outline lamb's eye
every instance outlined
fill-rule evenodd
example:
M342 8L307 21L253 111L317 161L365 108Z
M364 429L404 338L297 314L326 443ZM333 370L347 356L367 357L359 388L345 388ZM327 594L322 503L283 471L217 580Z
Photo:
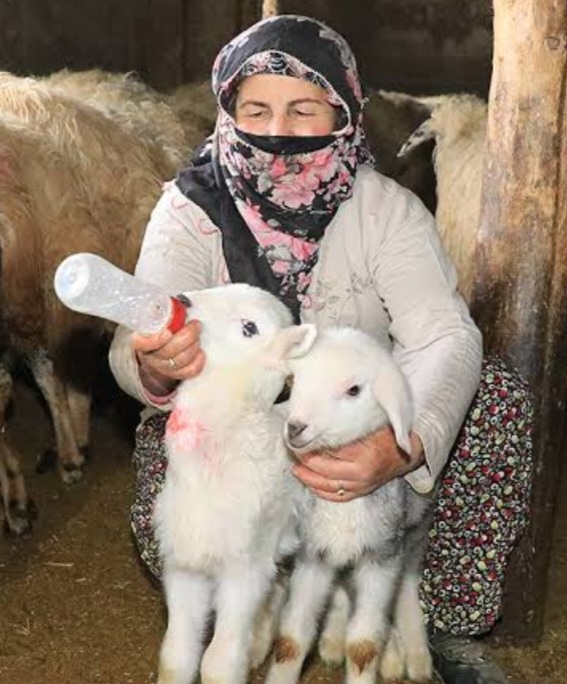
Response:
M361 389L360 385L352 385L346 392L347 395L351 397L355 397L359 395L361 391Z
M243 320L242 323L242 334L246 337L250 337L260 334L257 327L256 322Z

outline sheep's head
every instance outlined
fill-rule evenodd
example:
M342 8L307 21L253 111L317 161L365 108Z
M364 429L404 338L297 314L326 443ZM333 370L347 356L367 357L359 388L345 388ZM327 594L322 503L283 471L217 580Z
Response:
M430 140L434 140L437 144L444 142L454 143L454 141L474 134L478 131L484 131L486 127L487 109L487 103L479 97L468 94L457 94L419 97L400 93L391 93L380 91L381 96L390 101L411 103L416 107L421 108L428 118L409 136L398 152L398 157L406 157L413 149Z
M224 286L184 293L184 297L189 300L188 312L189 318L198 320L202 323L201 345L207 356L207 363L216 367L243 361L249 358L256 357L263 352L277 355L282 354L287 347L282 338L278 344L278 333L292 325L293 321L292 315L284 304L272 294L262 289L245 284L230 284Z
M341 446L367 435L385 425L391 424L398 443L406 451L410 450L409 437L413 416L412 404L408 387L403 375L389 353L380 347L375 340L357 330L346 328L324 330L306 357L294 360L291 364L294 379L285 431L286 442L292 450L299 453Z
M316 330L314 325L294 325L291 313L275 296L259 288L243 284L232 284L183 294L187 302L189 316L202 322L201 345L207 356L205 372L221 373L226 392L233 398L234 393L251 398L257 403L272 403L281 391L286 377L289 373L288 360L305 354L311 348L316 336Z

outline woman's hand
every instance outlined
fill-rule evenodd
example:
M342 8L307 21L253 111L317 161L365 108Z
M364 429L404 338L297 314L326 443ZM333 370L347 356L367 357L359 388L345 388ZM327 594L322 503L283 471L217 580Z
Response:
M333 451L317 452L295 455L300 462L293 468L294 475L317 496L334 502L344 502L368 494L392 479L404 475L420 466L424 461L423 448L420 438L414 433L410 433L411 454L408 454L397 445L391 428L386 427L363 439Z
M141 381L148 391L157 395L168 395L180 381L194 377L200 373L205 363L205 355L200 346L200 323L196 320L190 320L177 333L172 333L167 329L153 335L147 336L135 333L131 335L131 344L139 364Z

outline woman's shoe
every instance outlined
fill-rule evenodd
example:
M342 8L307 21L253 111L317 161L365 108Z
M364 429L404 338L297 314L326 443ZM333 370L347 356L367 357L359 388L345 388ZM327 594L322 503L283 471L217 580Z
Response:
M456 636L438 631L430 634L429 642L435 670L445 684L513 684L513 682L489 656L480 641L460 636Z

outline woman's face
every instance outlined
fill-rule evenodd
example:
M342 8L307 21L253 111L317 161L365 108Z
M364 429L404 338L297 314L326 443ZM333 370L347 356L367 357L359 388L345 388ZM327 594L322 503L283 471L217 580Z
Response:
M270 136L315 136L328 135L334 130L336 121L336 111L327 99L327 93L323 88L302 79L287 76L271 74L257 74L244 79L239 88L236 102L235 119L238 128L247 133Z

